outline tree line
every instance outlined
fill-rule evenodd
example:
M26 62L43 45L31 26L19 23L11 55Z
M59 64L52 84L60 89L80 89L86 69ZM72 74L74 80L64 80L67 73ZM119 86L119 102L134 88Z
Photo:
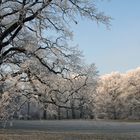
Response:
M133 119L139 120L140 118L140 68L136 68L138 69L131 70L123 74L122 74L118 72L113 72L110 74L104 75L100 78L99 82L95 99L95 105L96 103L95 111L97 118L112 119L130 119L135 120Z
M71 47L68 42L72 39L73 35L70 27L73 24L77 25L79 17L86 18L96 22L101 23L109 27L110 23L111 17L107 16L96 7L96 2L92 0L81 1L77 0L63 0L59 1L49 0L19 0L15 1L11 0L0 0L0 120L6 120L15 118L20 119L57 119L100 118L119 119L132 118L139 119L139 88L138 84L139 74L128 74L133 76L128 77L118 73L115 73L99 77L95 64L88 65L84 63L81 51L76 47Z
M10 119L11 117L17 119L114 119L123 119L140 120L140 84L139 86L140 78L140 68L135 69L122 74L118 72L114 72L105 75L99 76L96 68L94 64L88 66L83 66L80 71L84 72L80 74L74 73L70 74L69 78L65 78L48 73L40 73L43 74L41 79L37 78L39 73L36 73L36 77L30 77L25 73L16 72L11 74L5 72L6 77L0 89L3 93L1 97L0 108L1 106L0 115L1 119Z

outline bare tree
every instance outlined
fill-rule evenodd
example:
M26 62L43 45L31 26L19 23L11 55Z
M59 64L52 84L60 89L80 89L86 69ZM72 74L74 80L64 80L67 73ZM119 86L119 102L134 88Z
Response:
M11 77L18 77L16 81L20 81L24 79L29 88L27 89L18 89L15 93L23 93L23 95L29 99L36 95L40 101L43 94L46 89L50 88L50 83L46 82L48 77L48 72L52 74L58 75L67 80L69 74L73 73L73 69L79 69L78 65L75 65L74 60L80 61L75 57L80 55L79 51L75 51L75 48L70 48L66 42L72 37L72 32L70 29L71 22L72 23L78 24L77 17L79 16L86 17L94 21L102 23L108 26L111 18L107 16L105 16L103 12L98 12L94 1L90 0L80 0L63 0L59 1L49 0L19 0L15 1L11 0L1 0L0 3L0 70L3 69L3 74L7 71L11 71ZM1 82L0 88L6 79L6 75L1 74L0 82ZM0 89L1 95L4 94L3 88ZM55 103L52 99L47 101L49 103ZM4 69L5 66L8 66L8 68ZM27 75L22 77L22 74ZM47 78L45 80L44 74ZM13 86L17 87L17 84ZM39 87L42 87L41 91ZM8 92L11 93L10 89ZM53 91L53 89L50 90Z
M98 12L94 2L90 0L86 1L70 0L63 0L59 1L49 0L27 0L15 1L11 0L7 1L8 0L2 0L0 4L0 64L7 61L7 58L12 57L18 53L23 53L28 54L29 48L30 48L28 45L28 51L25 47L27 43L31 42L32 38L35 39L38 45L38 49L43 49L56 46L62 47L66 45L64 40L66 40L71 37L71 32L69 29L70 23L74 22L77 24L76 18L78 15L89 18L96 21L107 25L108 27L109 23L110 17L105 16L102 12ZM42 62L41 58L37 58L41 61ZM62 50L57 49L58 52Z

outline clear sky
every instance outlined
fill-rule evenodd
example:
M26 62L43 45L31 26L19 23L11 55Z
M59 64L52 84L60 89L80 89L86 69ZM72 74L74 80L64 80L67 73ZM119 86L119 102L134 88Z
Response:
M112 71L117 71L124 72L131 69L135 69L135 68L140 66L140 0L105 0L101 1L97 0L98 1L97 6L100 10L105 12L105 13L113 18L110 29L109 31L105 26L100 24L98 25L88 20L80 20L78 24L73 27L74 35L73 42L74 44L78 44L79 48L83 51L84 56L87 63L91 63L94 62L99 70L100 74L110 73Z

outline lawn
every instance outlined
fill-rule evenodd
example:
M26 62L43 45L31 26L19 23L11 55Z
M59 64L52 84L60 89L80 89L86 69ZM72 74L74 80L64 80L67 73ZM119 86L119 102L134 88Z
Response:
M102 121L90 121L76 120L66 121L62 120L64 121L16 121L14 122L12 127L11 128L8 124L6 128L6 129L1 128L0 131L0 140L140 140L140 123L138 122L132 122Z

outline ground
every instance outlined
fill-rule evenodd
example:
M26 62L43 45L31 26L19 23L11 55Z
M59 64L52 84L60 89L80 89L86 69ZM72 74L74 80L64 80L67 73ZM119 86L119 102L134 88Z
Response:
M50 121L45 121L41 120L39 121L13 121L13 126L11 126L11 123L7 123L6 127L4 130L2 127L2 123L1 121L0 136L0 140L140 140L140 122L133 122L115 121L87 120L70 120Z

